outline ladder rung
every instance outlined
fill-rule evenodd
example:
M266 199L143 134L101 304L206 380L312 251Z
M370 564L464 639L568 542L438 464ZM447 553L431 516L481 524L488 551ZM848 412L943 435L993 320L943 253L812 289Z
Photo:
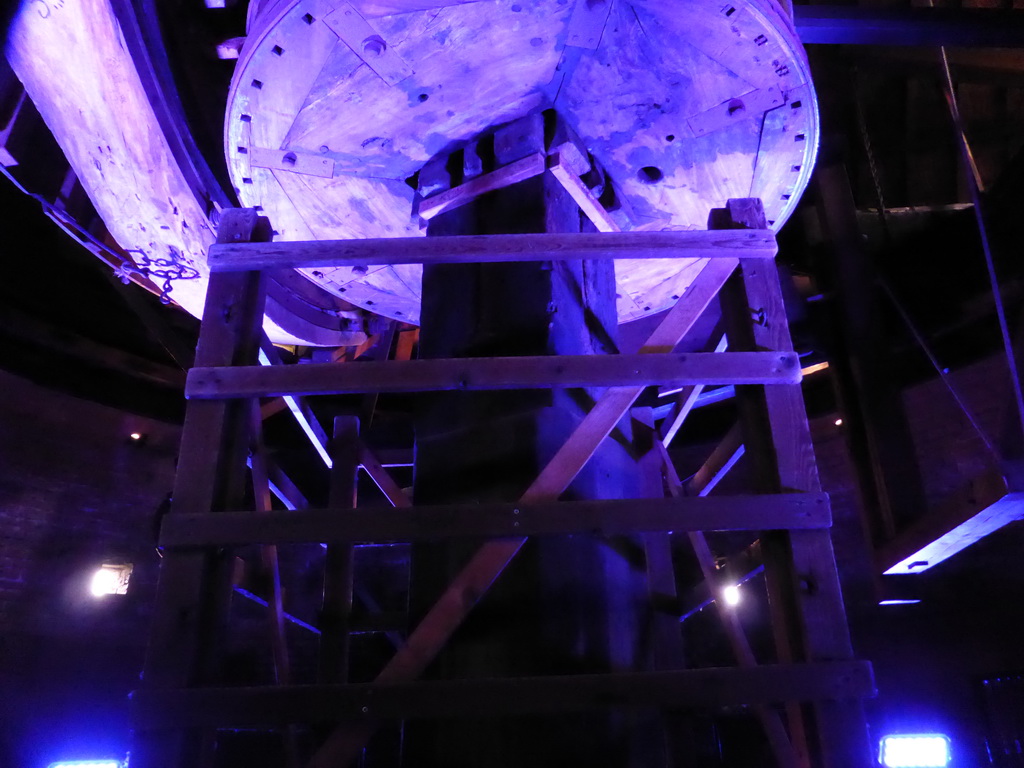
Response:
M764 705L795 701L851 700L875 695L872 666L863 660L732 668L712 668L662 672L560 676L378 684L320 685L252 688L209 688L136 691L131 698L136 729L207 726L227 728L246 727L271 727L295 723L367 718L433 718L535 715L632 707L686 709L713 709L731 706Z
M517 389L564 387L728 385L745 384L793 384L801 380L799 357L794 352L729 352L610 355L537 356L311 364L280 366L253 366L194 368L188 374L186 393L190 399L217 399L241 397L419 391Z
M667 498L628 500L594 500L536 503L492 503L417 507L410 509L370 508L259 512L175 513L163 517L160 544L166 547L224 546L264 543L326 543L352 541L425 541L456 537L495 538L546 535L584 534L609 535L649 532L711 530L761 530L826 528L832 523L828 494L785 494Z
M219 243L210 247L208 262L213 271L227 271L407 264L468 263L612 259L721 258L773 259L777 251L775 235L771 230L735 230L554 234L473 235L299 242L247 243Z

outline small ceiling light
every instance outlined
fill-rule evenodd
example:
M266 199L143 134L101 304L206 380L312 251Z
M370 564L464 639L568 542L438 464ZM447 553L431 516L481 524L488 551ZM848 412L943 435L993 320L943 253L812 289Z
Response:
M740 594L738 585L731 585L724 588L723 593L723 598L727 606L734 607L740 603Z
M843 418L839 418L835 420L835 426L842 426L843 422Z
M90 583L90 593L96 598L108 595L122 595L127 593L128 583L133 567L130 563L128 564L103 564L93 573Z
M142 433L137 432L133 432L130 434L130 438L134 441L138 441L142 439L143 437Z
M933 734L899 734L887 735L881 739L880 746L879 761L887 768L945 768L950 762L950 740L946 735L931 733Z

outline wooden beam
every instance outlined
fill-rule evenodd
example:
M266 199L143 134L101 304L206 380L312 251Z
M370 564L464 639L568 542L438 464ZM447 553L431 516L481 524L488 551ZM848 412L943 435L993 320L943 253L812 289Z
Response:
M393 479L378 459L375 454L365 443L361 441L359 457L360 466L371 478L393 507L406 508L412 507L412 502L405 492Z
M713 668L626 674L605 674L423 682L400 684L358 684L323 686L179 689L138 691L132 695L132 711L139 726L154 729L215 724L226 728L263 727L349 718L359 721L380 718L405 718L424 719L551 714L625 708L715 709L729 706L764 705L787 701L845 700L873 694L874 682L869 663L850 661L794 665L765 665L749 669Z
M406 264L473 263L610 259L710 258L715 259L773 259L777 251L775 236L771 229L757 230L488 235L474 235L330 241L216 244L210 247L209 264L212 271L232 271L274 268L304 268Z
M724 353L685 353L617 355L561 355L481 358L433 359L339 364L329 363L281 366L194 368L187 374L186 397L197 400L294 395L301 396L350 393L549 388L553 387L648 386L658 384L665 386L751 384L789 384L801 381L799 357L793 352L732 352Z
M309 539L328 545L325 557L322 601L320 649L318 679L322 683L343 683L349 680L350 627L353 601L354 553L351 541L318 539ZM329 514L331 521L347 520L357 506L357 481L360 449L359 420L352 416L335 417L331 450L333 463L330 478L329 498L333 508Z
M221 626L230 594L229 559L203 551L168 552L162 560L145 663L143 686L157 688L185 686L209 680L218 667L222 633ZM251 402L190 402L186 413L169 517L189 511L208 513L235 506L243 500ZM265 280L258 271L210 277L195 363L210 366L255 363L257 356L265 299ZM213 741L198 734L176 733L145 734L138 729L132 751L142 764L150 766L207 765ZM269 224L252 209L224 211L217 239L222 242L233 242L269 236Z
M525 542L525 536L489 542L478 549L414 630L407 641L377 677L378 682L406 681L419 677L473 608L516 555ZM643 387L618 387L607 390L521 498L521 502L554 501L561 495L604 440L627 413L642 392ZM694 325L737 267L739 259L710 260L648 339L640 352L647 354L671 351ZM309 768L332 768L350 764L377 728L372 719L342 726L335 730L310 761ZM604 234L598 236L608 238L615 235Z
M971 482L894 539L880 548L876 554L876 563L884 575L898 575L915 574L926 571L1009 523L1024 519L1024 493L1009 492L1006 481L1000 472L993 470L974 478Z
M781 661L832 659L849 659L853 655L831 539L828 531L774 533L761 538L777 648ZM767 494L784 490L821 491L801 388L793 387L736 388L743 425L743 442L760 489ZM723 312L727 317L730 348L793 350L777 267L773 264L743 262L738 279L727 286L722 295ZM848 701L814 708L822 762L829 768L869 764L872 756L861 702ZM727 209L712 214L732 221L734 226L763 227L765 214L759 200L729 200ZM790 706L790 735L798 751L810 748L801 731L804 720L798 708ZM751 307L758 308L764 321L750 324ZM812 760L809 751L803 751L802 760Z
M277 543L267 541L261 545L261 559L264 571L268 578L270 588L268 601L270 637L274 660L275 682L279 685L288 685L290 681L290 662L284 625L284 613ZM263 423L257 399L250 402L250 467L253 492L257 513L269 513L272 509L271 490L267 465L267 453L262 430Z
M686 483L686 494L691 495L699 495L703 496L709 494L735 465L744 453L743 437L739 425L734 425L713 450L709 457Z
M297 424L309 440L311 445L325 463L328 468L332 468L332 460L328 448L328 439L325 431L308 404L292 394L282 394L282 400L291 413ZM279 352L264 332L260 343L259 360L260 366L275 367L280 367L284 365Z
M719 617L734 656L740 667L749 669L757 667L757 661L737 613L731 610L723 596L724 585L717 579L716 562L703 530L694 530L687 535L705 582L714 595ZM778 712L763 705L756 705L754 708L776 760L781 768L797 768L798 756L781 720ZM659 444L663 457L668 489L673 498L682 498L683 488L668 454L663 444ZM711 488L705 487L700 490L706 500Z
M539 175L545 172L545 157L540 152L521 159L455 187L431 196L421 201L418 207L418 213L421 218L429 220L445 212L469 203L485 194Z
M573 199L599 232L617 232L622 231L620 227L579 176L562 157L560 153L550 155L548 169Z
M382 508L287 511L224 512L216 515L186 514L165 517L159 543L165 547L199 547L267 543L430 541L460 537L496 538L518 536L584 534L603 536L652 532L751 530L827 528L831 522L827 493L705 497L698 497L522 503L493 503L415 507L411 510Z
M676 401L662 423L659 433L663 445L668 446L682 426L689 413L696 405L704 389L705 385L701 383L683 387L677 394ZM727 339L717 326L705 346L705 351L713 353L724 353L728 346Z

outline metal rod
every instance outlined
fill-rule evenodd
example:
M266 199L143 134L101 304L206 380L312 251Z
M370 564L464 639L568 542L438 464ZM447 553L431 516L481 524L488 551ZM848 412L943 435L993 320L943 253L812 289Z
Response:
M1024 435L1024 396L1001 293L984 216L981 197L982 186L966 134L958 106L945 47L941 47L940 51L943 70L947 102L953 122L968 179L967 185L973 206L1003 344L1008 366L1012 390L1022 431Z

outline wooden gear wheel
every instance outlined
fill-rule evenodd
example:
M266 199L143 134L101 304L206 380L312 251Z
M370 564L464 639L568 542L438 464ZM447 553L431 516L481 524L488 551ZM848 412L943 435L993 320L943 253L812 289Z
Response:
M250 8L250 29L228 96L224 137L230 173L242 205L261 207L282 241L422 236L410 179L434 156L457 148L493 127L551 107L572 127L609 176L629 212L629 229L705 229L709 210L737 197L760 197L775 230L785 223L807 183L817 150L818 114L807 62L789 18L770 0L688 0L683 4L658 0L490 0L444 3L427 0L278 0ZM419 322L420 266L307 270L305 276L349 302L402 321ZM701 260L621 261L617 264L618 316L622 323L669 307L702 268Z

